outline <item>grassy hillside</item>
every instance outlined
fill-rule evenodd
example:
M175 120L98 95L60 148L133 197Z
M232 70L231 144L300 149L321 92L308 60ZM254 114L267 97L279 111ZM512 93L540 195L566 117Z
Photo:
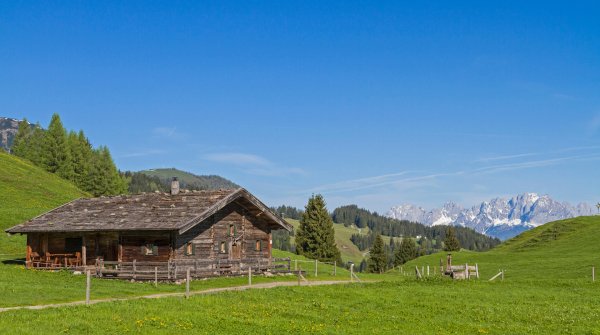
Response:
M369 229L367 228L358 229L354 227L347 227L342 224L334 224L335 237L336 244L341 253L344 262L351 261L358 265L367 254L368 251L361 252L357 246L352 243L350 239L353 234L368 234ZM300 224L298 220L290 219L285 220L292 225L296 231ZM385 243L389 244L390 237L386 236L382 236ZM294 237L291 237L291 242L295 244Z
M183 187L188 187L192 186L198 189L232 189L240 187L231 181L222 177L214 175L210 175L200 176L187 172L172 168L164 168L162 169L152 169L140 171L142 173L152 177L157 177L164 181L171 181L173 177L177 177Z
M44 212L77 198L88 195L79 189L75 185L41 169L24 160L4 153L0 153L0 230L3 230L32 218ZM3 232L0 236L0 255L19 253L25 253L24 237L20 236L7 237Z
M484 278L489 278L500 270L505 268L507 277L518 280L532 280L591 279L591 269L592 265L600 269L600 225L600 216L589 216L552 222L523 233L516 237L487 252L480 253L465 251L453 253L454 264L477 263ZM415 265L434 265L438 266L441 258L445 260L445 254L439 253L433 255L425 256L408 263L405 267L413 269Z

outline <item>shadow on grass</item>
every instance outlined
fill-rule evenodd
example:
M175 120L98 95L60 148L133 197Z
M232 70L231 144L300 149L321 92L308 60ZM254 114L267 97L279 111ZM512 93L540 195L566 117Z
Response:
M16 258L18 259L14 259L2 260L1 263L5 265L24 265L26 262L25 258Z

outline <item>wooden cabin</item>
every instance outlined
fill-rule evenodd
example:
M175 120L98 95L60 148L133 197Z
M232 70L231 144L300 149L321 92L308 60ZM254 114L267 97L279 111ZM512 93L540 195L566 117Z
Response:
M179 192L178 183L174 180L171 193L158 193L77 199L41 215L29 221L6 230L10 234L27 234L26 264L28 268L94 268L97 274L130 277L133 270L133 277L141 276L143 267L152 268L160 267L161 274L165 276L177 278L177 271L192 267L195 277L241 273L245 267L258 265L258 270L269 271L273 265L271 231L278 229L292 230L291 226L245 189Z

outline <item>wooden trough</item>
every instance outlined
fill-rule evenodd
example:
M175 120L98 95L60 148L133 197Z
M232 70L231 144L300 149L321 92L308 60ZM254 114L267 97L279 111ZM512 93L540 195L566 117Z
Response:
M446 266L444 270L443 262L440 258L440 272L454 279L469 279L474 278L479 279L478 264L472 265L466 264L462 265L452 265L452 255L448 253L447 257Z

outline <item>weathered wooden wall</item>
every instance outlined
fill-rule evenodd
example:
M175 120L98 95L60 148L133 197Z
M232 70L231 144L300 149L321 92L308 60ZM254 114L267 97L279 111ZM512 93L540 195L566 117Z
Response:
M174 259L189 259L230 260L252 258L270 258L270 227L267 220L260 217L255 217L239 204L234 202L228 205L214 215L195 227L177 237ZM186 243L193 243L196 252L192 255L186 255ZM260 240L261 250L255 251L256 240ZM221 253L221 242L226 243L226 251ZM229 233L232 228L234 232L233 236Z
M130 262L134 260L146 262L156 262L167 261L170 259L171 251L171 232L151 232L124 233L121 235L122 255L121 260L125 262ZM149 243L157 246L158 255L146 255L142 253L142 246Z

